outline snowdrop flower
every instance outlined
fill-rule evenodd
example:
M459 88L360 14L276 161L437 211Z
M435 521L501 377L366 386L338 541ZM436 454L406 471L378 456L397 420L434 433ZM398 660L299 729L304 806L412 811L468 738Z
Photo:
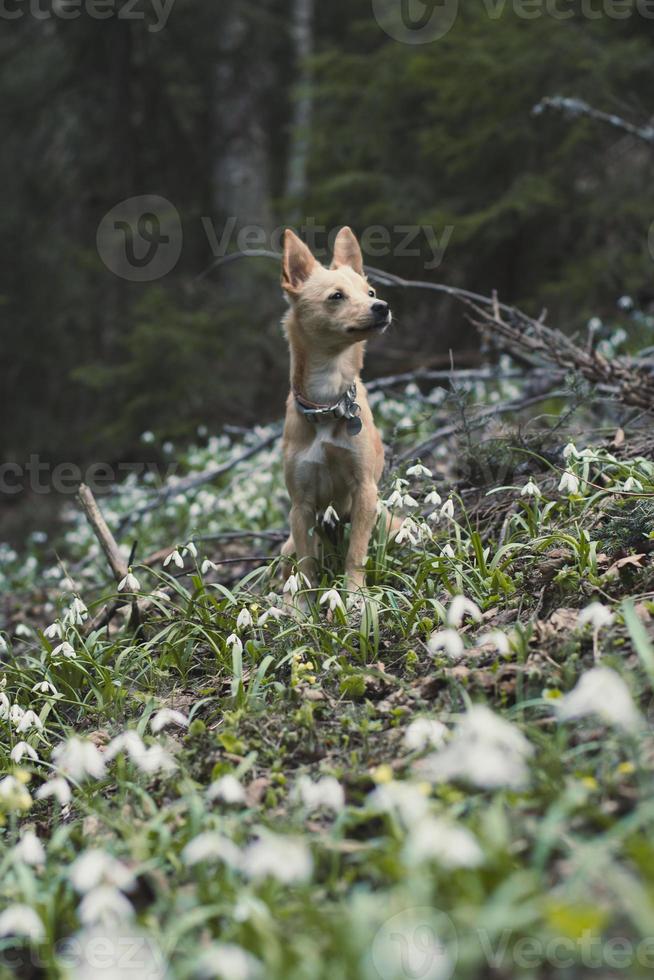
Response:
M439 493L434 489L425 497L425 505L437 507L442 503L442 499Z
M417 866L431 860L437 861L442 867L450 869L479 867L484 861L483 851L473 834L468 830L448 820L432 817L426 817L411 828L404 850L405 858L410 865Z
M413 721L406 730L403 741L405 747L410 751L421 751L429 747L437 748L442 746L448 734L448 728L438 720L422 717Z
M580 611L578 618L578 624L581 629L586 625L591 624L594 630L598 631L603 628L611 625L614 621L614 616L610 610L600 602L596 601L591 603L584 609Z
M231 650L232 654L239 656L243 653L243 644L241 640L236 633L232 633L227 637L226 642L227 647Z
M68 642L64 641L53 649L52 654L53 657L61 656L68 659L76 659L77 655L72 645Z
M592 317L588 322L587 326L589 331L596 332L602 328L603 324L602 320L598 317Z
M404 508L409 509L415 509L419 507L419 502L409 494L405 494L402 501Z
M453 599L450 605L447 616L447 622L449 626L459 628L462 624L465 617L469 617L478 623L483 618L480 610L476 603L462 595L457 595Z
M528 780L527 759L533 754L533 747L516 727L493 712L484 705L473 705L459 722L451 740L444 748L416 765L431 778L438 782L461 779L482 788L493 789L504 786L516 789L524 787Z
M8 650L8 646L7 642L2 634L0 632L0 655L6 653Z
M404 488L409 487L409 481L405 479L401 478L395 478L393 485L394 490L399 492L403 492Z
M58 693L57 689L49 681L45 680L44 681L38 682L32 687L32 693L49 694L56 696Z
M185 846L181 854L182 861L188 867L209 861L220 861L233 868L241 867L241 853L238 847L228 838L216 832L205 832L198 835Z
M179 551L177 549L172 552L165 558L163 562L163 566L166 567L172 562L179 568L184 568L184 561Z
M136 731L132 730L128 730L113 738L106 748L104 754L105 760L110 761L122 752L126 752L132 759L136 756L142 755L146 750L144 743Z
M71 882L75 890L80 894L84 894L104 884L128 891L134 886L134 877L131 871L121 862L108 853L99 849L92 848L87 850L76 859L71 866L68 873Z
M128 574L122 579L117 588L117 592L124 592L135 593L140 591L140 584L137 578L129 571Z
M591 715L597 715L606 723L631 731L639 728L641 717L633 701L628 687L619 674L610 668L598 667L590 670L582 676L573 690L555 704L559 719L565 721Z
M201 574L206 575L210 571L215 571L219 568L215 563L207 558L205 558L202 563L201 568Z
M155 437L154 433L148 430L142 433L140 437L141 441L146 444L151 444L155 442Z
M440 510L440 514L448 519L452 519L454 515L454 503L450 497L442 506Z
M302 573L298 572L289 576L283 588L283 592L294 596L299 593L302 589L306 589L312 587L307 577Z
M0 801L6 808L14 810L28 810L32 803L31 796L21 780L12 775L6 775L0 782Z
M163 708L156 713L150 720L150 727L153 733L158 733L165 727L172 725L176 725L180 727L188 727L189 722L188 717L181 712L170 708Z
M309 880L312 870L312 860L310 851L302 839L267 833L249 845L244 856L244 865L247 876L255 880L271 877L286 885Z
M130 919L134 913L133 907L127 898L116 888L105 885L101 885L86 894L80 903L78 909L78 915L81 922L85 925L91 925L97 923L113 923Z
M508 637L501 630L493 630L480 636L477 641L477 646L492 645L500 655L505 656L510 653L510 643Z
M63 635L61 624L59 622L55 622L48 626L44 631L44 636L49 639L62 639Z
M245 606L240 612L237 618L236 625L237 629L240 631L251 628L253 624L251 613Z
M408 469L407 470L407 475L414 478L432 478L433 475L431 470L421 464L416 464Z
M453 629L446 629L433 632L427 642L429 652L433 654L443 651L453 659L457 659L464 655L465 649L463 641L457 631Z
M14 632L16 637L28 638L32 636L32 631L26 624L22 624L22 623L17 625Z
M263 626L271 619L278 620L284 616L284 612L277 607L272 606L258 618L258 625Z
M565 471L562 476L558 488L560 492L566 492L570 494L577 494L579 489L579 480L575 474L570 471Z
M386 504L389 509L394 509L402 506L403 499L403 495L400 490L395 489L390 496L386 501Z
M524 486L521 491L521 496L526 496L539 498L542 495L539 487L531 478Z
M634 301L629 295L625 295L620 297L617 303L618 308L623 311L628 311L632 310L634 306Z
M623 490L628 492L633 491L643 491L643 486L641 482L632 476L630 476L624 483Z
M36 799L42 800L54 796L58 801L60 805L64 806L70 803L72 794L68 783L63 777L55 777L42 784L35 794Z
M12 749L10 753L10 759L18 765L26 755L31 761L39 762L38 752L29 744L25 741L19 741Z
M88 777L99 779L105 774L105 763L102 755L96 746L90 741L75 736L60 744L52 751L52 757L61 773L65 774L76 781L82 781Z
M84 602L77 596L75 596L65 616L66 622L73 625L81 626L88 617L88 610Z
M207 797L210 801L217 800L230 805L243 804L246 802L245 790L237 778L231 774L227 774L212 783L207 790Z
M456 557L453 548L448 542L441 550L441 556L444 556L453 559Z
M332 505L328 506L323 515L323 524L332 527L336 526L339 522L340 518L334 507Z
M195 965L193 976L201 980L255 980L262 975L262 967L261 962L236 944L216 942L201 954Z
M0 719L5 719L9 718L10 714L11 708L10 702L7 696L4 692L0 692Z
M404 826L409 828L415 825L426 816L429 808L428 787L407 781L391 781L377 787L366 799L366 805L375 812L387 813L399 818Z
M418 525L410 518L405 518L399 530L395 536L395 541L398 545L408 541L410 545L415 545L419 543L420 537Z
M563 455L563 458L567 460L571 458L579 458L579 454L576 447L574 443L570 442L564 447L562 455Z
M27 830L21 836L18 842L13 849L13 854L20 861L31 866L36 866L44 864L46 856L45 851L41 842L37 835L32 830Z
M36 942L41 941L45 936L45 931L42 921L36 912L28 906L23 904L14 904L5 909L0 915L0 936L22 936Z
M185 555L188 552L193 558L197 558L197 548L193 541L189 541L185 546L183 550Z
M319 601L320 606L328 604L330 612L334 612L338 607L344 614L346 611L345 606L339 592L333 588L323 593Z
M295 788L295 796L309 813L323 809L338 813L344 808L345 798L343 789L339 782L334 777L326 776L314 782L307 776L303 776L298 781Z
M24 733L33 728L39 731L43 731L43 723L37 714L31 710L26 710L17 725L17 731L20 733Z
M24 710L21 706L17 704L13 704L10 709L9 714L9 719L14 726L18 726L24 714Z

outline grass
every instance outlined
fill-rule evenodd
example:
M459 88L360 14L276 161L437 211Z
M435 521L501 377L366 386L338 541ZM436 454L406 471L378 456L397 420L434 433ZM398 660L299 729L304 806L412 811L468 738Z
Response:
M136 977L265 977L269 980L533 977L650 976L654 928L654 744L648 725L654 679L654 575L651 567L653 463L623 447L619 458L598 438L581 454L564 446L555 424L547 454L527 454L522 478L512 449L512 486L474 486L452 475L459 463L454 443L441 447L438 478L394 472L383 489L410 516L402 546L377 539L370 552L369 587L360 610L344 611L342 585L327 565L319 593L303 612L290 616L273 562L209 567L204 559L244 555L243 541L216 546L210 539L224 529L283 528L286 507L276 450L240 466L226 483L177 498L142 519L137 556L170 542L185 565L132 566L142 595L160 590L151 614L136 632L122 616L107 629L86 636L87 617L116 595L89 531L71 509L60 549L64 562L48 569L38 540L31 559L4 552L6 609L0 714L0 959L8 976L96 976L101 953L113 967L121 956ZM379 401L376 410L390 439L418 440L434 424L423 403L410 397ZM113 527L151 491L133 480L102 503ZM209 439L177 456L189 473L233 452L228 440ZM518 445L507 433L500 455Z

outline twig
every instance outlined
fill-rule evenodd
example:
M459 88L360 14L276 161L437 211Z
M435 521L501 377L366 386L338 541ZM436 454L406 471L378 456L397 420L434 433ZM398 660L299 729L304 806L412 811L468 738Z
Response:
M561 112L565 115L574 118L585 116L620 130L649 144L654 146L654 126L637 126L616 115L597 110L581 99L572 97L553 96L544 98L532 109L533 115L541 115L548 109Z
M106 556L116 581L122 580L128 573L128 566L106 522L91 490L87 485L81 484L78 490L77 498Z

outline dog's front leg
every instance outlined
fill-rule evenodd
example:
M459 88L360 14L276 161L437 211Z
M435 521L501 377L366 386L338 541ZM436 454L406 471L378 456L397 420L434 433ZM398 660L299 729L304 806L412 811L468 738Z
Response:
M290 517L291 532L295 548L298 571L306 577L312 588L316 580L318 550L318 542L316 534L311 532L315 522L315 507L303 503L293 503L291 508Z
M354 494L351 516L351 534L345 569L346 573L346 587L350 590L355 591L365 587L365 568L371 536L376 522L378 493L377 487L374 482L369 482L362 485Z

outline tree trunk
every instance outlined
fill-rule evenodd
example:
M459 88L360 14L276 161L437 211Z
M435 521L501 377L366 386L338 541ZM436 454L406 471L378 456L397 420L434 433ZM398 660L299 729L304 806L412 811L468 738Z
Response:
M294 41L298 79L295 94L292 129L287 172L286 195L296 216L300 213L301 205L306 194L308 161L313 103L312 69L310 61L313 51L313 27L315 8L315 0L293 0L292 23L292 33Z

